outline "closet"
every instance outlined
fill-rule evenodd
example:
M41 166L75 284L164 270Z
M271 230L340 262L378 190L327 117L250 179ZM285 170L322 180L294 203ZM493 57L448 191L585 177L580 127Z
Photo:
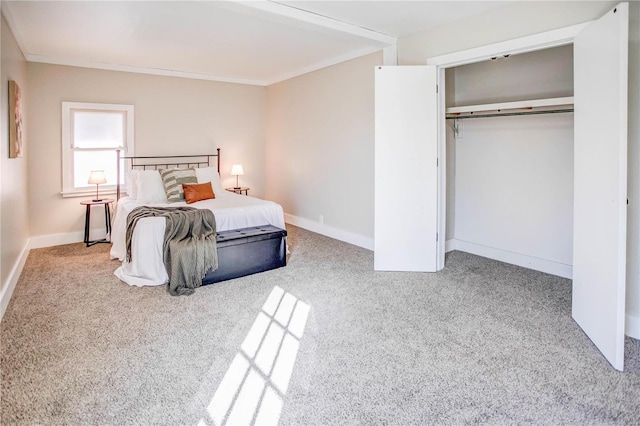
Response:
M566 45L523 54L503 56L446 70L447 177L446 236L447 251L461 250L565 277L571 278L573 233L573 45Z
M624 355L627 212L627 105L629 4L623 2L594 21L430 58L425 66L375 67L375 180L374 269L378 271L408 271L437 272L445 267L445 249L460 249L572 278L572 316L616 370L623 370Z

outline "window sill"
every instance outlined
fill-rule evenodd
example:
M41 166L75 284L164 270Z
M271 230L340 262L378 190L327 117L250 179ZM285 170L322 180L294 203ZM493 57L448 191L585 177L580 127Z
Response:
M82 197L95 197L96 193L95 189L92 190L89 189L85 190L72 190L59 192L63 198ZM100 190L99 193L100 196L107 195L116 195L116 189L115 188L109 189ZM121 191L121 195L126 193L125 191Z

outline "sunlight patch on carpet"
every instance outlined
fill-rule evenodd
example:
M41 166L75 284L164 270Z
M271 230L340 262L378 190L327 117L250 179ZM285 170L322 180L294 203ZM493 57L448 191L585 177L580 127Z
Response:
M241 349L236 355L207 407L207 416L199 421L198 426L213 425L217 426L230 425L276 425L279 421L285 395L291 378L310 309L308 305L276 285L272 290L241 345Z

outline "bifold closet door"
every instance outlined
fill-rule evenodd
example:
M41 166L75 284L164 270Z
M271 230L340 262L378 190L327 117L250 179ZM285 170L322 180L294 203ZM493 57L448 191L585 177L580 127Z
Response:
M436 66L383 66L375 69L375 184L374 269L381 271L412 271L435 272L437 268L438 182L438 125L436 81Z
M575 104L574 183L574 223L572 316L612 365L619 370L623 369L624 353L626 240L627 132L628 4L623 3L583 30L574 40L574 93Z

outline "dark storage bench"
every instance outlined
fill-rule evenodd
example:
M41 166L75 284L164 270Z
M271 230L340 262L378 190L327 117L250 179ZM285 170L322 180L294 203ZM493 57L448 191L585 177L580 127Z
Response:
M203 285L205 285L286 266L286 241L287 231L271 225L260 226L220 232L217 235L218 269L207 273L203 280Z

